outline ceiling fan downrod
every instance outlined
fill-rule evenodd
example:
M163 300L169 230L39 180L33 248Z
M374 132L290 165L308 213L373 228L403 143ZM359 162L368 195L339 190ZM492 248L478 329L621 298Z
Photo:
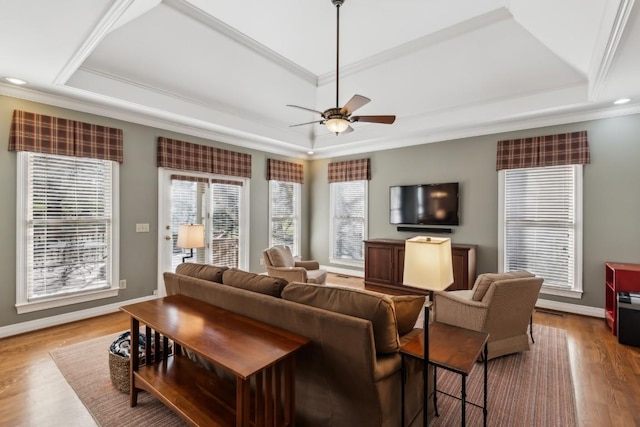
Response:
M336 8L337 23L336 28L336 108L339 108L339 53L340 31L340 8L344 2L344 0L331 0Z

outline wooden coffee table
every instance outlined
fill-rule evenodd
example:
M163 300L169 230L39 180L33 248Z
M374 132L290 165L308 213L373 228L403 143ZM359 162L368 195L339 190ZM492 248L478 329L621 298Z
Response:
M138 392L146 389L190 424L198 426L259 426L263 425L286 426L294 425L295 403L295 352L308 343L308 339L183 295L176 295L121 307L131 318L131 348L138 348L140 323L146 327L146 365L139 367L138 352L132 351L130 399L131 407L136 405ZM235 386L181 354L181 346L235 376ZM151 332L155 333L155 344L164 348L155 352L156 358L151 354ZM168 339L174 341L174 356L168 356Z
M433 396L435 415L438 416L437 403L437 393L441 392L461 401L461 425L464 426L466 421L466 405L470 404L483 409L483 419L485 427L487 423L487 348L488 334L437 322L431 322L425 334L424 330L410 341L401 347L400 351L403 357L412 357L424 361L424 405L423 414L424 426L428 426L427 411L427 389L428 364L434 365L433 379L434 383L434 391ZM482 352L483 356L484 380L484 393L483 406L466 400L466 379ZM452 371L461 375L462 387L460 397L451 395L437 389L437 379L436 372L438 367ZM404 385L403 387L403 415L404 413ZM429 314L425 310L425 318L428 319ZM428 345L425 347L425 335Z

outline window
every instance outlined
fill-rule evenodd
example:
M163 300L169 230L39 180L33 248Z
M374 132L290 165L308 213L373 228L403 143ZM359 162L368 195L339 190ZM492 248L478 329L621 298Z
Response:
M359 180L357 181L335 182L330 184L331 200L330 206L331 214L331 246L330 251L332 263L345 264L357 266L363 266L364 260L364 241L367 237L367 200L368 180Z
M116 295L118 287L117 225L118 175L117 163L112 161L25 152L18 152L18 202L17 245L18 275L16 308L22 313Z
M500 242L500 271L526 270L544 278L543 292L553 294L579 298L582 292L581 264L582 240L582 165L576 165L500 170L500 201L501 223L499 227L501 233Z
M301 203L300 199L301 185L297 183L272 180L269 181L270 217L270 237L269 246L284 245L290 247L293 255L300 256L300 219Z

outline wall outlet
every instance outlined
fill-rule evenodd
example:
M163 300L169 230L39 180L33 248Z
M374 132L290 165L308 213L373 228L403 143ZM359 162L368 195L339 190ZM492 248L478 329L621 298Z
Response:
M137 223L136 226L136 232L138 233L143 232L148 233L149 231L149 224L147 223Z
M119 281L119 288L122 289L126 289L126 281L127 280L123 279Z
M157 290L153 290L153 295L156 295L157 297L158 293L158 290L156 289Z
M264 265L264 259L261 257L259 260L259 264L262 265Z

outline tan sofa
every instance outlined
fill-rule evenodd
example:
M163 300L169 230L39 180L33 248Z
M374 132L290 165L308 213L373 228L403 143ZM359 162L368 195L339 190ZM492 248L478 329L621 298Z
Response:
M470 329L489 333L488 348L488 355L489 359L513 353L530 350L527 331L532 313L540 291L543 279L525 271L505 273L489 273L478 276L473 288L469 290L442 292L436 292L434 300L434 317L436 321Z
M283 279L250 273L239 270L190 263L178 266L176 273L163 273L168 295L183 294L309 338L312 342L296 354L296 425L313 427L332 426L397 427L401 425L401 357L398 351L400 344L417 333L413 326L424 302L423 296L392 297L365 291L300 283L288 283ZM406 426L422 426L422 364L408 360L405 413Z
M324 284L326 280L327 272L319 268L319 264L316 260L298 261L295 260L289 248L283 245L277 245L263 250L263 259L268 275L283 278L291 282L296 282Z

